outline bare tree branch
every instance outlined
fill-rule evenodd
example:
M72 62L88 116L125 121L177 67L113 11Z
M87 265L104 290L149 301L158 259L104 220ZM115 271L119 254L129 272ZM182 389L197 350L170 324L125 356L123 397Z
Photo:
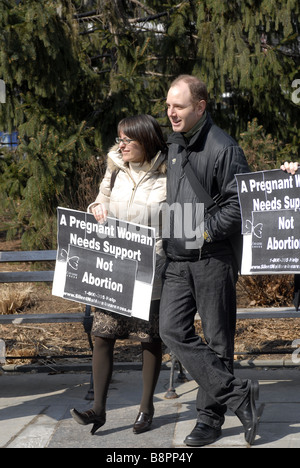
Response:
M148 14L148 16L138 18L134 18L128 19L128 22L132 24L146 22L155 20L173 13L176 10L186 3L188 3L188 0L185 0L169 10L156 14L152 14L154 13L150 9L146 9L145 6L140 3L139 0L130 0L131 2L136 4L145 10ZM79 21L91 19L101 19L101 16L96 9L88 12L79 14L74 14L74 19Z
M151 15L155 14L154 10L151 9L137 0L129 0L130 2L135 4L137 5L145 11L148 15Z
M184 1L174 7L170 8L171 9L157 14L156 14L145 17L129 19L129 23L138 23L152 21L156 19L158 19L164 16L166 16L173 13L176 9L178 9L183 5L188 2L188 0L184 0Z

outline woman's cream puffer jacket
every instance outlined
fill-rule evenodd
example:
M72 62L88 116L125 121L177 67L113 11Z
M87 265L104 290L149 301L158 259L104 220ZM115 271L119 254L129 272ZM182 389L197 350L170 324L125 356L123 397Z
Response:
M121 153L118 150L118 146L114 146L108 154L107 169L103 179L100 185L99 193L95 201L88 207L88 211L91 212L91 208L100 203L104 205L108 212L108 216L136 223L153 227L156 231L156 250L157 270L160 270L165 260L165 256L162 245L161 230L160 221L162 217L160 213L166 200L166 178L167 156L159 152L152 160L145 172L141 173L137 184L131 173L128 164L123 162ZM161 283L160 278L155 277L152 299L160 299ZM111 191L111 178L114 170L118 171Z

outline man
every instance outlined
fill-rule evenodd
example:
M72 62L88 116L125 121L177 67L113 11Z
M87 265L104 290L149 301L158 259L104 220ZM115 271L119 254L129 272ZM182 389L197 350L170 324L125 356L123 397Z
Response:
M165 239L165 249L168 260L164 280L160 312L160 329L162 339L181 362L199 386L197 401L198 418L194 431L184 439L188 446L201 446L213 443L220 435L226 409L230 408L238 416L244 427L246 440L249 445L253 444L257 432L258 417L255 401L258 397L258 382L241 381L233 375L233 359L236 316L236 286L238 267L233 248L241 231L241 220L235 174L250 172L242 150L233 139L214 124L207 110L207 92L205 84L196 78L188 75L182 75L173 82L167 96L168 115L174 132L169 139L169 158L167 192L167 202L169 206L179 204L183 207L186 203L195 204L205 202L196 195L186 174L184 166L190 164L194 173L210 196L218 200L218 207L212 212L206 212L204 227L204 243L201 250L190 245L189 240L172 232L177 221L171 218L170 237ZM195 333L194 318L197 310L201 318L205 342Z
M299 163L298 162L294 162L288 163L290 162L285 162L285 163L281 165L281 170L285 171L293 175L298 171L299 167Z

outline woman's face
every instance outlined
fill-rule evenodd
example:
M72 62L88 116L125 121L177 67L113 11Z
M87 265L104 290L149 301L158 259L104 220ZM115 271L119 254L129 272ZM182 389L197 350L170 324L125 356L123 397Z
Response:
M128 137L122 132L120 132L120 136L119 134L120 139L125 140L120 142L119 145L120 150L122 154L122 157L123 161L128 163L131 162L142 162L144 159L143 149L141 144L137 141L133 140ZM130 140L130 142L126 143L126 140Z

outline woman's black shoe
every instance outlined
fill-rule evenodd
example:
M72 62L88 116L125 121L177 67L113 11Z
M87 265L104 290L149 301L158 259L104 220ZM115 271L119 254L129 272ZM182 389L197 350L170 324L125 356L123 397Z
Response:
M139 412L133 427L133 431L135 434L139 434L148 431L150 428L152 423L154 412L153 410L152 414L148 414L143 412Z
M93 410L88 410L84 412L78 412L75 408L70 410L71 415L75 421L79 424L84 425L93 424L93 427L90 434L94 435L97 430L105 424L106 420L106 413L102 413L104 414L98 416Z

